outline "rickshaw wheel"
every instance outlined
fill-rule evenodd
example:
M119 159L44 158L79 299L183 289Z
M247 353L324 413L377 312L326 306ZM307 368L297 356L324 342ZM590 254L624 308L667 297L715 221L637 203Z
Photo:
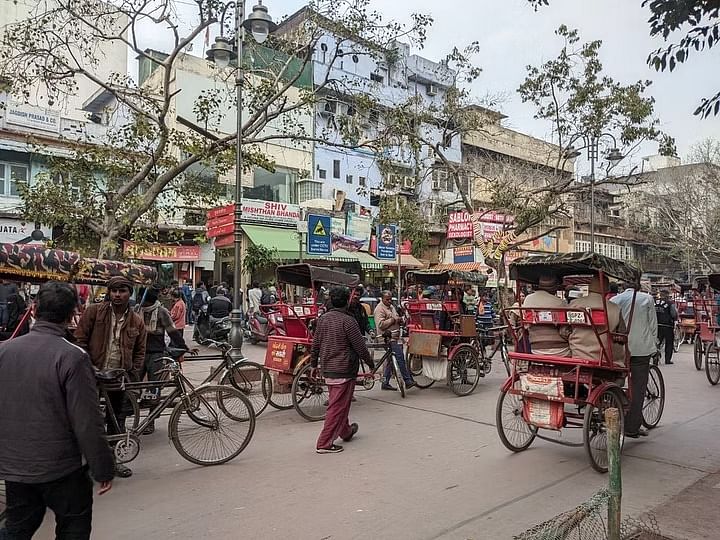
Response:
M272 393L272 379L267 369L263 366L257 363L248 361L244 361L231 371L226 371L221 380L220 385L230 385L243 393L252 403L256 416L259 416L266 408L270 401Z
M291 393L293 406L300 416L309 421L319 421L324 420L326 414L329 395L327 386L323 378L316 375L317 370L311 364L306 364L296 376L293 380Z
M707 349L705 360L705 368L708 381L713 385L717 385L720 380L720 351L715 343L710 343Z
M694 362L696 370L702 370L703 360L703 346L702 341L698 335L696 334L694 344Z
M502 389L497 402L496 411L496 428L501 441L506 448L513 452L520 452L525 450L531 445L536 435L538 429L526 423L523 416L523 401L521 396L514 394L510 394Z
M479 382L481 370L478 352L470 345L461 345L448 360L448 369L447 380L453 392L459 396L465 396L471 394L476 388Z
M272 392L269 399L269 404L273 407L279 410L288 410L293 408L292 391L285 392L281 392L277 391L273 388Z
M595 470L602 473L607 472L608 466L607 443L608 439L604 413L608 408L618 408L619 413L620 446L622 450L624 439L624 417L622 400L618 394L619 390L614 388L609 388L602 393L595 404L588 403L585 409L583 428L584 445L590 459L590 463Z
M412 375L417 387L421 389L426 389L432 386L436 381L427 377L423 374L423 358L421 355L411 354L407 354L407 366Z
M681 343L683 338L683 334L681 329L679 325L675 325L674 330L674 352L679 352Z
M656 366L650 366L648 380L643 407L643 424L646 428L651 429L657 426L661 418L664 409L665 393L665 389L664 380L660 369Z

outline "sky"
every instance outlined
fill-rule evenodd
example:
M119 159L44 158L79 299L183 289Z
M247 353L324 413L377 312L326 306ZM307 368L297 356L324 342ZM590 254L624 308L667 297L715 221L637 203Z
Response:
M641 0L550 0L550 5L535 11L526 0L415 0L411 3L395 0L372 0L371 7L388 19L408 23L411 11L431 15L434 20L423 50L413 51L432 60L441 60L453 45L462 46L473 41L480 42L480 53L475 60L484 70L473 89L477 96L501 94L506 98L498 108L508 116L503 125L540 138L550 139L550 125L533 118L533 107L522 103L515 91L524 79L527 65L537 65L556 56L562 43L553 32L562 24L579 29L582 41L601 39L603 43L600 55L607 74L626 85L643 78L653 81L650 92L656 99L656 115L661 121L661 128L676 138L679 155L684 158L691 145L707 137L720 137L720 116L702 120L692 114L703 96L712 96L720 87L720 48L694 55L674 71L657 73L646 65L647 54L663 43L649 38L648 9L641 7ZM276 21L306 4L301 0L264 0L270 14ZM162 37L151 32L143 38L149 47L163 48ZM192 13L191 0L178 0L178 11ZM644 145L635 159L641 156L656 153L656 145ZM202 55L203 39L199 37L191 54ZM247 10L251 9L254 0L247 0Z

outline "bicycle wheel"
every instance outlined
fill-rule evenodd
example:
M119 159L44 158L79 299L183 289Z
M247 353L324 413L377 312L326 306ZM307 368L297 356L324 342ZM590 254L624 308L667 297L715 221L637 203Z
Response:
M246 448L253 436L255 427L255 415L251 404L244 394L231 386L205 386L199 388L175 406L169 419L169 435L178 453L187 460L197 465L216 465L224 463L236 457Z
M448 383L455 394L459 396L465 396L471 394L476 388L479 382L481 370L479 362L479 356L476 349L469 345L461 345L448 360L448 373L447 377Z
M619 412L620 445L621 449L624 441L624 417L622 401L616 389L608 389L601 394L596 404L586 404L583 426L583 435L584 445L589 457L592 467L599 472L604 473L608 471L607 438L607 429L605 421L605 411L610 408L616 408Z
M713 341L708 346L705 358L705 369L707 378L711 385L717 385L720 380L720 351Z
M406 390L405 381L402 376L399 367L397 360L393 354L392 363L392 372L396 382L398 391L400 392L402 398L406 398Z
M294 378L291 392L293 405L296 411L304 418L309 421L319 421L324 420L328 406L329 394L328 388L322 376L318 373L317 369L307 363Z
M676 324L674 327L674 345L673 343L674 348L674 352L679 352L680 346L682 339L682 331L680 326Z
M240 391L249 399L253 406L256 416L259 416L266 408L270 400L272 392L272 380L269 372L265 367L257 363L249 361L245 361L233 367L233 371L226 371L220 382L221 385L230 385Z
M664 410L665 392L664 378L660 369L656 366L650 366L648 379L643 406L643 424L646 428L651 429L657 426Z
M415 354L408 354L406 361L409 370L418 388L423 389L431 387L435 382L435 380L425 376L423 373L423 357Z
M503 389L498 398L496 409L496 428L501 441L506 448L513 452L520 452L526 450L532 443L537 433L537 428L526 423L523 414L523 401L521 396L514 394L508 393Z
M695 334L694 349L693 353L694 357L694 363L696 370L702 370L703 358L704 351L703 350L703 345L701 340L698 334Z
M500 348L501 359L506 370L508 376L512 375L511 374L511 369L507 346L503 337L503 340L499 348Z

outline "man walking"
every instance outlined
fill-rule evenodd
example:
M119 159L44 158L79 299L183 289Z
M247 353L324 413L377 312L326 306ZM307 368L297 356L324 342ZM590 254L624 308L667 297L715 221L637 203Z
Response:
M29 334L9 341L0 348L0 476L6 482L7 520L5 534L10 539L30 539L41 525L47 508L54 512L56 523L55 536L62 540L90 538L92 517L93 485L87 469L100 484L99 496L111 490L114 466L112 454L105 438L94 373L86 352L66 340L67 326L72 319L78 300L76 291L69 284L50 282L43 285L38 292L35 314L37 321Z
M375 309L374 314L374 318L379 335L390 330L391 334L391 345L393 353L396 359L407 389L414 387L415 383L406 365L401 337L401 324L402 320L392 303L392 293L389 291L384 291L380 302ZM390 379L392 375L392 368L390 362L387 362L384 370L383 379L381 386L381 390L396 390L390 383Z
M9 318L8 303L10 297L15 294L18 294L18 288L15 283L5 280L1 280L0 285L0 327L5 327L8 323Z
M632 398L629 411L625 419L625 436L632 438L649 435L647 431L641 427L642 421L642 410L647 384L651 356L657 352L657 321L653 298L649 294L638 291L635 300L633 309L633 297L635 293L635 285L627 284L622 293L609 300L620 307L623 319L630 325L630 332L628 338L628 346L631 357L630 362L632 386ZM633 310L632 320L630 320L630 312L632 308Z
M311 352L312 365L320 367L329 390L329 402L324 424L316 445L316 452L322 454L343 452L343 447L333 443L339 437L345 441L349 442L358 431L358 424L349 424L348 417L360 360L364 361L370 368L374 368L374 363L358 325L354 318L347 313L349 290L343 287L334 287L330 292L332 309L318 319Z
M145 358L146 340L146 330L142 318L133 312L129 307L132 284L128 279L122 276L114 276L107 283L109 302L89 304L83 314L75 332L77 344L88 352L92 363L98 370L121 368L125 370L136 380L140 378ZM107 391L121 433L125 433L125 422L127 413L126 392L121 391ZM132 475L132 470L118 463L116 471L118 476L125 478ZM106 420L107 434L115 434L116 430L108 409Z
M664 346L664 350L665 364L673 364L672 359L674 348L674 325L678 318L678 313L674 303L670 301L668 290L662 290L659 297L655 303L655 309L658 327L657 331L659 338L661 347Z

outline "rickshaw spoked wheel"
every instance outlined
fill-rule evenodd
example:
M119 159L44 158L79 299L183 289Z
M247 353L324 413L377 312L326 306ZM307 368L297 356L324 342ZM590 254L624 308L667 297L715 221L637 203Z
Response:
M646 428L651 429L657 426L661 418L664 409L665 391L664 379L660 369L656 366L650 366L648 380L643 407L643 424Z
M720 351L715 343L713 342L708 345L705 357L705 368L708 381L713 385L717 385L720 380Z
M621 450L624 442L624 413L623 404L618 388L608 388L600 395L595 403L588 403L585 409L583 428L583 435L584 445L593 468L599 472L604 473L608 470L607 444L608 438L605 420L605 411L610 408L617 408L620 412L619 416L620 444Z
M448 358L448 365L447 380L453 392L459 396L465 396L471 394L476 388L479 382L481 375L481 369L478 352L475 348L468 344L464 344L451 351L452 356Z
M435 382L435 380L425 376L423 373L423 358L421 355L413 354L407 354L407 366L412 375L417 387L421 389L426 389L432 386Z
M703 345L701 339L697 333L695 336L693 355L694 353L694 365L697 370L702 370L703 358Z
M509 393L502 389L497 401L496 412L496 428L501 441L506 448L513 452L520 452L526 450L532 443L537 433L537 428L526 423L523 414L523 400L521 396ZM517 380L515 386L519 385Z
M293 408L292 391L292 383L289 385L277 386L277 391L274 385L269 400L269 404L273 407L279 410L288 410ZM277 372L271 372L271 375L278 376ZM287 392L279 391L285 389L287 387ZM273 380L273 385L276 383Z
M318 375L318 371L309 364L306 364L294 378L292 386L292 402L295 409L302 417L309 421L319 421L324 420L326 413L329 396L329 392L326 384L323 378Z

